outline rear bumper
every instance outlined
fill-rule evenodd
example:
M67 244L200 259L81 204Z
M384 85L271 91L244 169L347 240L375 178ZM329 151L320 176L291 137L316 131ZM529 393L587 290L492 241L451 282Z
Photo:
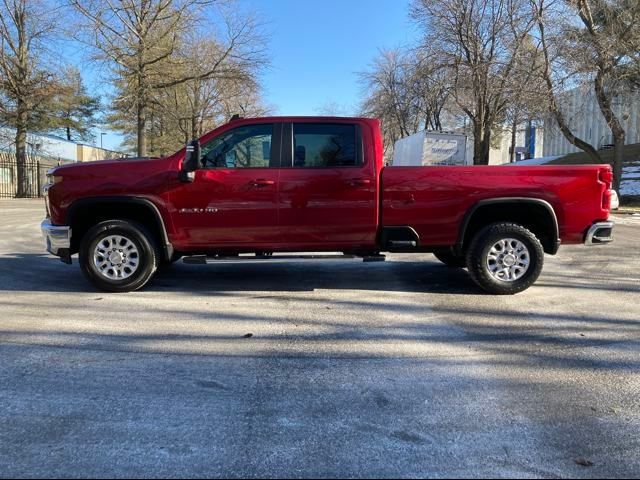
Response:
M41 223L41 229L45 246L48 252L56 256L60 256L63 261L70 261L71 236L72 232L71 228L67 226L60 226L52 225L48 218Z
M588 231L585 237L584 243L589 246L609 243L613 241L613 234L614 222L599 222L593 224Z

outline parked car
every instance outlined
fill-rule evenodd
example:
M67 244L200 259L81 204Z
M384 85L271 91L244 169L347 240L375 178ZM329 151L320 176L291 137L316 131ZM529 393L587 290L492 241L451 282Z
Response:
M161 265L183 257L190 263L225 261L283 261L282 252L341 252L345 258L361 257L368 261L385 259L381 252L432 253L448 266L466 267L473 280L483 289L494 294L513 294L524 290L534 283L542 270L545 253L555 255L561 243L591 245L612 242L613 223L609 221L612 173L610 166L446 166L384 167L380 121L366 118L276 117L235 120L210 132L169 157L158 159L125 159L64 166L52 169L46 197L47 218L41 223L47 249L68 264L76 252L84 275L98 288L119 293L143 288Z

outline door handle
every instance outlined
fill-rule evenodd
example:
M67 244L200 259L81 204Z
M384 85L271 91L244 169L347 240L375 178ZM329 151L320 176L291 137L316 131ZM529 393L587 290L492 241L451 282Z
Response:
M262 179L256 179L249 182L250 187L251 186L257 188L261 188L275 185L275 181L274 180Z
M347 181L347 182L349 186L354 187L363 187L371 185L371 181L370 179L362 178L353 178Z

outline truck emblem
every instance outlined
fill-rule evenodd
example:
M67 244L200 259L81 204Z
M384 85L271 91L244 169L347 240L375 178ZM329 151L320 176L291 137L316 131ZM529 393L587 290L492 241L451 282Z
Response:
M178 213L185 214L208 213L217 213L218 209L216 208L209 207L205 208L181 208Z

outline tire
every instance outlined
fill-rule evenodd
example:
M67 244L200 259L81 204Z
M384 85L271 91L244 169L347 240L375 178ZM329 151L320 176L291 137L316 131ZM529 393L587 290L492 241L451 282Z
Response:
M473 237L466 255L466 262L469 273L474 282L484 290L492 294L507 295L518 293L525 290L535 283L542 271L544 260L544 252L541 242L532 232L520 225L512 223L496 223L483 228Z
M464 256L459 256L455 255L449 250L439 250L432 253L441 262L447 266L451 268L466 268L466 260Z
M140 289L152 278L157 269L161 257L158 248L149 232L141 225L132 221L116 220L108 220L100 223L91 228L84 236L81 242L79 256L81 270L87 279L100 290L112 292L128 292Z

